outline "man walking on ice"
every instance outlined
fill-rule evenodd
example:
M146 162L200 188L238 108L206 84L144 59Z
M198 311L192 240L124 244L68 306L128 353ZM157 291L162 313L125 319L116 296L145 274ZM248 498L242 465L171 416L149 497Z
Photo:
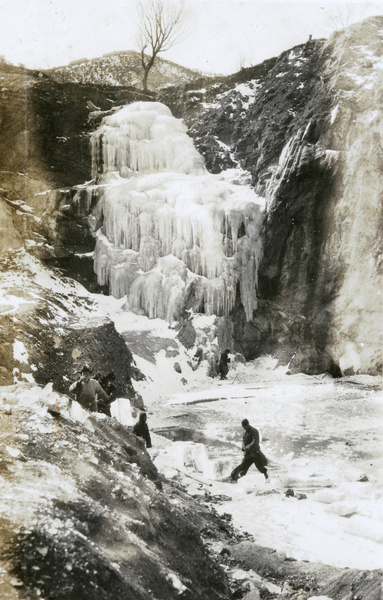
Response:
M245 454L241 464L233 470L230 477L232 482L236 482L238 478L246 475L251 465L254 464L259 471L264 474L265 479L268 480L268 475L266 467L268 463L267 459L260 449L259 436L258 430L250 425L248 419L244 419L242 422L242 426L244 431L242 446L242 450Z

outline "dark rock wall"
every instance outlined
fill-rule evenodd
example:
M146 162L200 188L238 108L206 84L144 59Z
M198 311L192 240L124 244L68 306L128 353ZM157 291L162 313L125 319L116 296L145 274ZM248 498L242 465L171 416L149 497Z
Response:
M153 96L149 94L144 94L135 88L94 85L84 85L73 83L59 83L42 73L29 71L0 64L0 74L3 79L0 94L0 164L1 180L7 182L7 174L19 174L41 183L40 189L45 190L48 186L55 187L76 185L91 179L91 161L89 139L89 134L94 128L94 123L103 111L108 111L117 106L139 100L150 100ZM31 195L26 188L13 191L27 199ZM11 187L8 192L13 193Z
M187 122L189 130L206 161L207 168L214 172L239 166L250 172L255 191L267 200L264 230L264 257L259 271L258 308L250 322L246 322L240 304L233 314L236 349L250 359L265 353L274 353L285 363L291 361L291 369L313 373L328 370L334 374L358 372L380 373L382 368L381 345L376 324L382 317L381 292L381 264L377 249L381 243L380 217L382 208L378 190L382 188L381 154L382 150L381 115L382 82L379 74L382 52L382 17L375 17L336 34L327 42L320 40L307 42L258 67L241 71L229 80L203 81L200 89L165 89L159 98Z

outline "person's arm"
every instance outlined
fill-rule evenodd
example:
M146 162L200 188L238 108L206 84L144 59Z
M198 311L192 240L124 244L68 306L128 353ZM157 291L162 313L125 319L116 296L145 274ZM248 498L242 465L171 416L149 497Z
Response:
M98 398L100 398L105 401L105 402L109 400L109 397L107 393L106 393L98 382L95 383L97 383L96 390L95 390L97 394Z
M72 392L76 392L80 390L82 386L82 383L81 378L80 378L72 384L71 385L69 388L69 391Z
M251 439L250 443L248 444L244 447L245 451L250 450L254 450L258 451L260 449L259 444L259 435L258 431L255 428L250 431Z

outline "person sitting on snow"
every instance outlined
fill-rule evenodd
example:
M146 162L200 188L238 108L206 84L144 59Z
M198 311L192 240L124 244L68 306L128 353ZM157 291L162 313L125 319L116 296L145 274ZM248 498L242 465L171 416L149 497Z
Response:
M103 389L97 380L91 378L91 369L88 365L84 365L81 372L81 377L74 383L70 386L69 391L75 393L77 402L84 408L92 412L98 412L98 398L106 402L109 400L109 396Z
M267 459L260 449L260 439L258 430L250 425L248 419L244 419L242 422L242 426L244 430L242 450L245 454L241 464L233 470L230 477L232 481L237 481L239 477L242 477L246 475L251 465L254 464L259 471L264 474L265 479L268 480L268 475L266 467L268 463Z
M137 436L144 439L146 444L147 449L152 447L151 439L147 422L147 416L145 412L141 412L139 418L139 419L133 429L133 433Z

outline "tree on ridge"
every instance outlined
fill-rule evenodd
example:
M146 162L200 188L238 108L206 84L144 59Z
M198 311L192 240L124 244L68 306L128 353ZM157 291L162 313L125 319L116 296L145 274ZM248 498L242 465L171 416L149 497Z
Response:
M158 54L168 50L185 37L183 4L178 5L165 2L165 0L151 0L148 2L141 1L138 6L139 30L139 47L141 55L141 61L144 72L143 79L143 88L146 93L148 90L147 84L149 72L153 65Z

